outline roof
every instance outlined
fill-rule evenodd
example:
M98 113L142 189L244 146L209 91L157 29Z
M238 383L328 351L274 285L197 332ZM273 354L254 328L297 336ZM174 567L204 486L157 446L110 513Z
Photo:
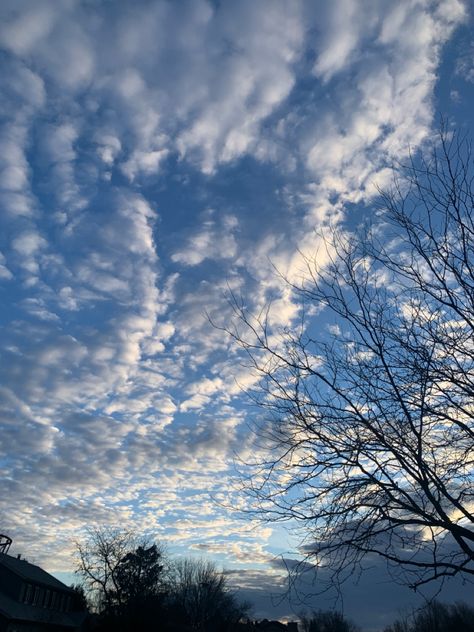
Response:
M39 584L58 590L71 592L73 590L38 566L30 563L25 560L20 559L0 552L0 564L25 580L35 584Z
M267 631L274 630L285 631L288 629L286 624L279 621L273 620L269 620L266 619L256 622L256 627L261 630Z

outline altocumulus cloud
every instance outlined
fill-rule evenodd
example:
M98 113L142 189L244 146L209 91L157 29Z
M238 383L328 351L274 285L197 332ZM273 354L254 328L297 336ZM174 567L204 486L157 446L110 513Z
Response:
M434 93L444 45L467 19L467 6L459 0L419 1L338 0L331 2L246 0L173 2L145 0L119 3L60 0L3 0L0 9L0 103L3 115L0 131L0 293L3 307L0 316L0 465L4 482L2 526L28 554L60 571L70 568L71 537L83 526L120 523L160 537L181 550L209 551L228 565L244 568L254 558L258 574L282 547L272 530L237 520L208 498L232 496L233 455L254 453L237 384L250 385L254 377L240 365L228 340L210 325L207 315L224 325L231 316L224 296L230 288L257 309L273 298L272 323L285 326L298 316L298 306L274 268L293 278L301 269L301 254L313 253L318 243L313 228L344 216L348 205L368 203L388 177L387 165L407 155L409 145L419 145L432 131L436 104ZM456 65L459 76L472 77L464 51Z

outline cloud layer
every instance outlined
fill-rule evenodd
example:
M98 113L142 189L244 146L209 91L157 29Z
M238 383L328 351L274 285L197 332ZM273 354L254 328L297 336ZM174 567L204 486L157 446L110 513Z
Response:
M343 216L351 204L367 204L389 176L388 166L431 134L435 110L434 92L444 44L467 18L467 7L459 0L385 2L339 0L329 3L252 0L114 3L71 0L3 0L0 10L1 83L0 172L0 293L2 300L0 348L0 465L4 482L2 525L21 549L64 570L70 566L71 540L84 525L124 524L156 535L182 550L208 551L229 565L251 558L264 565L279 548L270 530L238 519L211 499L232 495L233 457L254 451L238 384L251 384L253 377L240 365L228 339L209 323L227 324L231 316L226 294L231 290L258 309L273 297L272 323L284 326L298 315L298 307L274 268L292 277L301 269L301 253L312 253L317 245L314 228ZM470 77L464 56L457 67Z

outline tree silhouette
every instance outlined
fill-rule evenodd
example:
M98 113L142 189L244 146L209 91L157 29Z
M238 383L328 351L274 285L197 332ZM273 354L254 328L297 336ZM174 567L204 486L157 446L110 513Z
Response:
M156 544L148 542L129 531L105 528L90 530L84 541L78 544L78 573L82 578L99 616L96 623L98 632L134 632L147 629L164 630L196 630L202 632L223 632L239 621L247 612L249 606L239 602L228 586L224 573L218 571L212 563L201 560L185 559L165 563L163 552Z
M394 623L386 628L384 632L474 632L474 609L466 604L462 603L450 604L445 604L435 601L427 603L424 608L417 612L411 617L395 621Z
M80 584L72 584L71 588L74 592L71 607L72 611L76 611L83 612L87 610L89 605L85 593L84 587Z
M474 575L474 311L474 173L469 142L444 132L429 151L398 171L391 189L381 194L382 203L373 225L350 232L349 228L325 229L322 265L317 256L306 260L301 282L290 284L303 316L299 325L276 331L267 311L255 316L235 296L231 299L238 318L228 332L247 353L251 365L261 379L251 395L267 414L256 432L271 449L269 459L252 465L257 469L247 488L259 512L268 520L294 520L304 529L307 560L330 573L330 583L351 575L364 559L379 556L412 587L459 573ZM306 315L318 313L319 322Z
M121 592L117 583L117 569L120 562L133 546L134 536L131 532L115 529L102 528L89 530L86 537L83 541L76 544L78 562L77 573L81 577L85 587L96 610L111 609L115 604L121 605Z
M301 615L300 619L303 632L359 632L359 628L354 624L346 619L341 613L330 611L320 611L316 612L313 612L311 616Z
M172 609L177 620L182 624L187 624L194 630L209 632L213 630L227 630L231 624L235 624L248 612L248 605L238 601L227 585L226 577L222 572L218 572L214 564L198 559L192 559L186 558L175 562L171 569L170 596Z
M159 594L162 590L163 582L163 553L156 544L147 542L126 530L104 528L90 530L84 541L77 544L78 558L77 572L81 577L95 607L99 613L122 613L126 609Z
M141 601L157 594L160 590L163 584L163 567L162 553L155 543L148 546L140 545L134 550L127 553L119 562L116 569L116 583L121 597L121 601L125 603L129 603L133 601Z

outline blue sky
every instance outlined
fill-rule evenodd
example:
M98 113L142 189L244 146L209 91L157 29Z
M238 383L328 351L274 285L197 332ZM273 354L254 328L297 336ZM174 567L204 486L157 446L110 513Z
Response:
M467 3L457 0L336 0L332 2L295 0L150 1L4 0L0 6L0 301L0 463L3 485L0 529L14 538L16 549L58 573L70 570L72 545L84 526L121 525L159 538L176 554L208 555L234 572L240 585L278 589L284 577L278 555L293 555L296 541L280 528L241 517L218 504L225 500L238 509L244 502L235 490L233 458L247 459L258 451L246 424L254 414L239 387L252 385L254 379L225 335L210 325L207 314L222 326L233 318L226 298L229 288L257 310L273 299L272 322L276 327L290 325L298 315L298 304L275 270L297 279L304 254L313 254L319 244L315 231L324 220L359 219L361 212L370 214L377 187L389 183L390 165L434 135L441 113L462 129L472 130L471 110L474 87L474 43ZM346 589L353 616L359 616L355 587ZM402 591L394 611L411 597ZM285 603L272 612L285 614Z

